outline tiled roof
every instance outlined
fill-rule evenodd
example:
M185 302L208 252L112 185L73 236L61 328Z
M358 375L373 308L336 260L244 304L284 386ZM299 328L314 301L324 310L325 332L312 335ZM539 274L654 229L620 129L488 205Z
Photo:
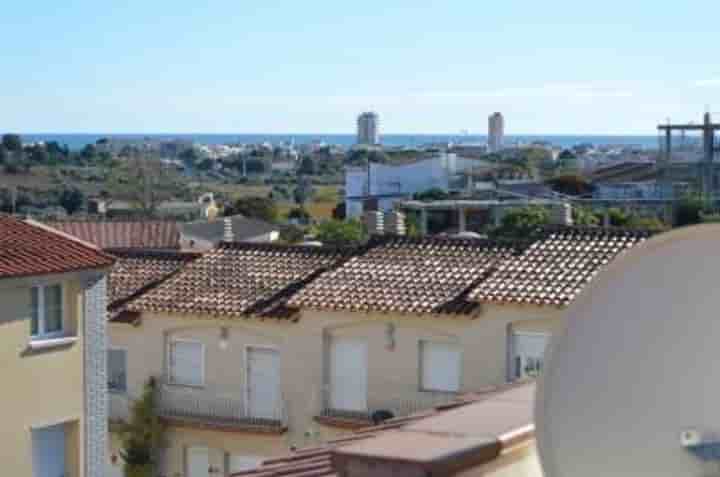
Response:
M285 303L298 289L321 273L342 261L348 252L336 249L268 244L238 243L223 243L218 247L207 253L187 266L179 273L128 305L128 310L202 314L214 316L226 316L235 317L251 315L285 318L291 317L294 313L285 307Z
M545 236L534 243L520 255L503 263L489 278L481 283L470 295L471 299L483 302L510 303L565 306L576 297L588 282L619 254L643 241L650 236L651 232L638 230L587 228L561 228L547 231Z
M294 306L319 309L335 310L412 313L469 314L478 309L478 304L466 299L466 293L482 280L500 263L511 256L514 251L512 247L489 241L430 238L417 239L401 237L375 238L365 252L348 260L343 266L324 274L292 298L290 304Z
M108 287L108 301L112 320L124 310L124 306L127 302L152 288L179 270L200 255L171 251L119 251L113 253L117 259L109 274Z
M520 441L534 437L534 425L532 419L532 407L535 388L534 383L525 383L505 385L461 396L456 402L436 407L407 417L391 419L380 425L361 430L347 436L329 441L322 446L297 450L287 456L265 460L258 469L234 473L231 477L321 477L338 475L331 460L334 453L341 453L355 445L370 442L376 438L382 438L389 442L401 442L412 446L416 436L423 434L432 434L450 439L463 433L460 427L471 426L477 433L490 434L499 440L502 447L515 445ZM505 437L512 435L512 441ZM435 431L442 427L442 432ZM386 447L385 451L393 452Z
M41 275L107 267L111 265L114 259L91 245L59 233L40 224L28 223L4 214L0 214L0 278Z
M58 222L48 222L47 225L104 249L180 249L180 234L178 224L170 221L60 221Z

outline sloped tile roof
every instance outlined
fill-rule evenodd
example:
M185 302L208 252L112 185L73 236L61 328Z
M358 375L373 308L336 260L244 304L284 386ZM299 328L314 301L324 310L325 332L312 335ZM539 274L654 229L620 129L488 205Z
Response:
M48 222L47 225L104 249L180 249L180 231L177 223L170 221L59 221L57 222Z
M564 306L574 299L589 282L609 263L624 251L642 242L652 234L648 231L624 229L576 228L570 227L547 231L545 236L535 242L520 255L505 262L486 280L479 284L470 295L471 299L483 302L528 304Z
M332 455L337 452L341 453L354 445L369 442L376 438L384 438L386 442L401 442L413 446L413 436L425 434L443 435L450 441L453 436L462 433L461 427L471 426L474 432L492 435L499 441L502 447L509 447L534 437L534 424L532 419L535 385L531 381L517 384L508 384L460 396L456 402L432 408L406 417L389 420L380 425L360 430L347 436L331 440L321 446L297 450L288 456L268 459L262 462L261 466L256 469L234 473L231 477L321 477L338 475L332 463ZM510 404L499 414L497 407L498 403ZM443 427L442 433L435 432L435 427ZM456 433L452 431L460 423ZM409 432L396 432L405 430Z
M53 230L40 224L28 223L4 214L0 214L0 278L4 278L62 273L81 270L108 267L113 263L114 259L91 245Z
M171 312L236 317L251 315L285 318L294 317L294 311L286 308L285 303L296 291L319 274L344 260L349 252L337 249L269 244L237 243L224 243L188 265L179 273L128 305L128 310L135 311Z
M193 260L199 257L199 254L194 254L170 251L137 251L127 250L112 253L117 259L110 272L108 282L108 302L112 320L118 316L124 309L124 305L130 300L149 290L169 277Z
M307 308L369 312L424 313L448 314L471 314L478 308L478 304L466 299L466 293L504 260L512 256L515 250L512 246L490 241L430 238L380 237L374 239L365 252L348 260L343 266L324 274L306 287L291 299L290 305Z

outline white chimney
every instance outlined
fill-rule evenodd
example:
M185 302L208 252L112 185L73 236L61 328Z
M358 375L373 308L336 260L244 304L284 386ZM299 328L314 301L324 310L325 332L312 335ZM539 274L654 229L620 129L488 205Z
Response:
M223 241L228 242L233 242L234 240L234 235L233 231L232 220L230 217L226 217L225 219L224 217L224 228Z

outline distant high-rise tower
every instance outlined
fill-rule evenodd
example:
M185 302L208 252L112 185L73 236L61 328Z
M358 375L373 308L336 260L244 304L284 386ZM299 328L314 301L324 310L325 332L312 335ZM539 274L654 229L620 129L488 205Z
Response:
M504 136L504 119L501 113L496 112L489 117L488 142L488 146L489 152L497 152L503 148Z
M379 133L379 117L377 113L373 112L364 112L358 117L357 124L357 143L363 145L376 145L380 144Z

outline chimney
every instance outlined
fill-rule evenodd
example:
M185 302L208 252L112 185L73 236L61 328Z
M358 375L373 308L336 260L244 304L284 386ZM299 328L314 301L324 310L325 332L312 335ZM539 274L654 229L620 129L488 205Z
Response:
M551 206L550 211L550 220L552 224L569 226L573 225L572 208L571 204L567 203L559 203Z
M382 235L384 232L384 217L383 212L379 211L368 211L363 214L363 222L367 230L370 235Z
M226 217L225 219L224 217L224 228L223 241L228 242L233 242L234 240L234 235L233 231L232 220L230 217Z
M405 216L402 212L396 211L392 211L385 214L384 219L384 231L389 234L398 235L406 235L406 225Z

